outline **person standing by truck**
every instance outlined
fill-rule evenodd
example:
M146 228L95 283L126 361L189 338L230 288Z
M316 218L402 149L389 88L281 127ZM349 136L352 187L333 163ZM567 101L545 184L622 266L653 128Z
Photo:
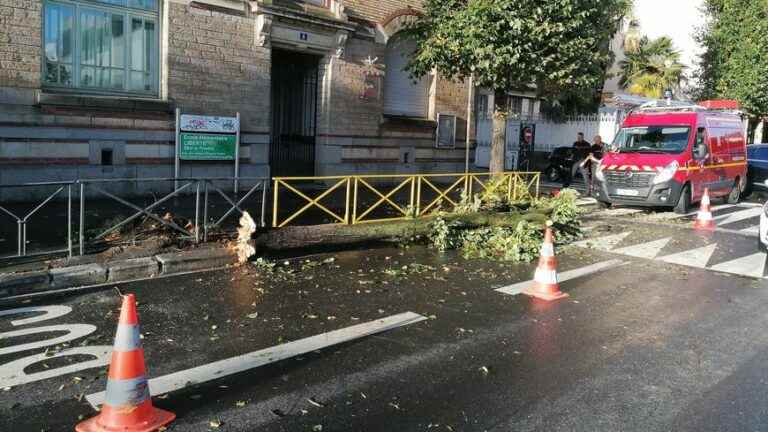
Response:
M591 144L584 139L584 133L580 131L577 135L577 139L573 144L573 161L568 178L566 178L563 187L569 187L573 180L577 172L581 172L586 186L588 175L586 168L584 167L584 163L591 150Z
M584 181L588 184L588 195L592 194L594 174L603 156L604 144L600 135L596 135L593 140L588 156L582 161L582 165L588 173L589 179Z

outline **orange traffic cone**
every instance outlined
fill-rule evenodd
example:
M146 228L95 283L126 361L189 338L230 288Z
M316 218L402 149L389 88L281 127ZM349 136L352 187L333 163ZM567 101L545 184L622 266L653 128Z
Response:
M549 221L545 231L545 237L541 248L539 263L534 276L534 286L523 291L523 293L543 300L552 301L568 297L569 295L560 291L557 276L557 262L554 251L553 233L552 233Z
M700 209L697 215L696 219L694 223L694 229L705 230L715 230L715 222L714 222L710 207L710 200L708 191L708 187L704 189L704 194L701 200Z
M154 431L174 420L176 414L153 407L150 397L145 367L143 349L141 345L139 327L134 294L124 296L109 369L105 401L99 415L78 424L75 429L78 432L149 432Z

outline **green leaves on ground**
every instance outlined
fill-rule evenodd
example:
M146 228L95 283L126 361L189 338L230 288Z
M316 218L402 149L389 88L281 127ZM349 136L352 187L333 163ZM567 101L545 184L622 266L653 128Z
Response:
M460 249L466 258L490 259L519 262L531 261L537 257L543 238L543 225L523 219L513 226L495 226L467 229L459 221L447 222L441 217L431 224L430 243L435 249L442 251ZM549 213L556 235L556 241L561 244L571 241L580 235L579 209L576 205L577 195L575 191L565 189L555 198L540 199L533 201L527 211L531 213ZM514 211L509 213L511 218L519 213Z

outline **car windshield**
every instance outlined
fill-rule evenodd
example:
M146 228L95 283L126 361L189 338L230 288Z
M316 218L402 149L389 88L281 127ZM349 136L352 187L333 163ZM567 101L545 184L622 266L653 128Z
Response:
M634 127L622 128L613 143L612 150L622 153L680 153L687 149L690 132L690 128L681 126L642 126L640 127Z

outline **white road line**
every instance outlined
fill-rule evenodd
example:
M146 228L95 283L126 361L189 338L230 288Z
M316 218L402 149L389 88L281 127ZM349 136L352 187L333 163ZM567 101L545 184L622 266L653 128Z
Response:
M63 324L40 327L34 327L0 333L0 350L0 356L13 353L31 350L64 343L86 336L97 330L97 327L89 324ZM8 346L8 344L5 340L23 336L34 335L44 333L62 333L66 334L54 338Z
M612 251L612 252L639 258L650 259L656 258L656 257L661 251L671 240L671 238L664 238L658 240L627 247Z
M568 271L558 274L558 282L563 282L616 267L617 267L626 263L619 260L610 260L604 262L598 263L584 267ZM534 286L534 280L530 280L528 281L522 282L496 289L495 291L511 295L517 295L527 288Z
M594 198L581 198L576 201L576 205L579 206L587 206L597 204L597 200Z
M662 261L670 263L699 268L705 268L709 260L717 247L717 242L706 246L678 253L658 258Z
M759 230L760 226L759 225L755 225L741 230L739 231L755 234L759 234Z
M618 244L631 234L631 232L623 232L623 233L592 239L588 239L573 243L575 246L595 249L603 251L610 251Z
M154 378L149 380L149 387L151 395L158 395L182 389L186 387L206 382L293 357L403 326L416 323L428 319L424 316L411 312L407 312L333 331L268 348ZM86 395L86 399L96 409L104 402L105 392Z
M5 363L0 368L0 387L14 387L81 371L92 368L101 367L110 364L112 346L86 346L72 348L53 353L47 351ZM49 363L55 359L67 357L71 360L73 356L84 356L88 359L75 363L64 363L60 366L35 372L27 373L31 366L45 361Z
M635 214L640 213L645 211L643 209L631 208L617 208L604 210L601 213L608 216L623 216Z
M668 212L656 213L648 216L649 219L660 220L668 220L694 216L698 213L698 210L685 214L677 214L672 212ZM732 208L738 206L733 204L722 204L711 207L712 212L723 209L727 209Z
M766 254L764 253L757 253L726 262L710 267L711 270L719 271L734 274L761 278L765 276Z
M725 215L717 216L713 218L718 225L725 225L750 219L759 216L762 212L762 208L752 208L740 211L732 213Z
M43 312L43 314L27 318L11 321L11 325L16 326L22 326L35 323L60 317L66 315L72 311L71 307L60 305L51 305L49 306L36 306L19 308L0 311L0 317L5 316L21 314L26 314Z

